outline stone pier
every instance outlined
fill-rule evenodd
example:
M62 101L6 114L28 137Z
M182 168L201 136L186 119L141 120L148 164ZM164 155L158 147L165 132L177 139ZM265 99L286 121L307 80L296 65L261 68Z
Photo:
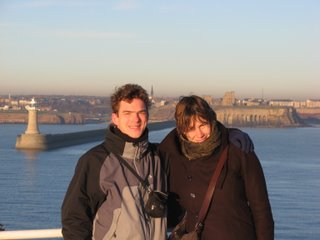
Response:
M97 141L103 141L105 136L106 129L99 129L95 130L92 130L77 132L57 134L22 134L17 137L16 144L16 149L27 150L38 150L43 151L75 145L77 145ZM163 122L152 122L148 124L149 131L154 131L169 128L173 128L175 125L175 121L165 121Z

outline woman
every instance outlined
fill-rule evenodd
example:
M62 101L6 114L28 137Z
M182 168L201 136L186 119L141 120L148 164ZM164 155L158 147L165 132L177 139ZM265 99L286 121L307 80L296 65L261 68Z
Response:
M204 222L204 226L200 239L231 240L251 240L262 239L269 240L274 239L274 224L263 171L257 156L253 151L246 153L229 141L228 134L229 130L216 120L216 114L205 100L197 96L188 96L181 99L177 105L175 114L176 128L169 133L160 145L160 153L169 167L169 179L170 201L168 219L169 223L175 222L183 216L185 211L187 212L186 223L186 231L189 232L193 230L208 186L218 159L223 149L229 144L228 157L217 183L213 199ZM178 211L177 205L183 211Z

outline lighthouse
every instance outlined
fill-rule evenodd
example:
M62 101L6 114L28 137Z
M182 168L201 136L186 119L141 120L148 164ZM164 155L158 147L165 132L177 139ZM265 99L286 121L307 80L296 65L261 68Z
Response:
M31 102L30 100L30 105L27 105L26 108L28 111L28 123L27 128L25 132L25 134L38 134L40 133L38 127L37 111L36 106L36 102L34 98L32 98Z
M26 107L26 108L28 112L28 123L26 131L22 134L17 136L16 143L16 148L19 149L32 149L43 150L47 149L47 139L46 135L40 133L38 127L37 110L36 106L36 102L34 98L32 98L32 99Z

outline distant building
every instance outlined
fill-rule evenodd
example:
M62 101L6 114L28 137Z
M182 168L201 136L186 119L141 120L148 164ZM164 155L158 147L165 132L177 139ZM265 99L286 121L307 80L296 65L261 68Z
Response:
M306 107L311 108L315 108L320 107L320 100L308 100L310 99L306 100Z
M261 99L244 99L240 101L239 105L248 106L258 106L262 105L263 100Z
M312 100L300 101L296 101L289 99L278 99L274 100L270 100L269 102L269 106L276 107L286 107L303 108L316 108L320 107L320 100Z
M293 104L294 108L299 108L306 107L306 101L293 101Z
M28 105L30 101L23 99L24 100L19 100L18 102L20 106L24 106Z
M0 107L0 110L4 110L5 111L9 110L9 106L8 105L4 105L6 106Z
M165 100L161 100L160 102L160 106L163 106L167 104L167 101Z
M226 92L224 95L223 99L222 100L222 105L225 106L233 106L235 103L235 92L233 91L229 91L231 92Z
M17 100L13 100L9 103L13 106L19 106L19 101Z
M269 106L276 107L294 107L294 103L293 100L287 99L276 99L274 100L270 100L269 102Z

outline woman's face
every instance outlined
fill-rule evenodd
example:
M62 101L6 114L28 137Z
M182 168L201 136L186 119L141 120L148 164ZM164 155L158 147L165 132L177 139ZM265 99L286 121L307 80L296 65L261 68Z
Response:
M189 141L197 143L200 143L204 141L209 138L211 131L211 127L209 123L197 117L195 117L191 122L188 130L185 134L186 137Z

